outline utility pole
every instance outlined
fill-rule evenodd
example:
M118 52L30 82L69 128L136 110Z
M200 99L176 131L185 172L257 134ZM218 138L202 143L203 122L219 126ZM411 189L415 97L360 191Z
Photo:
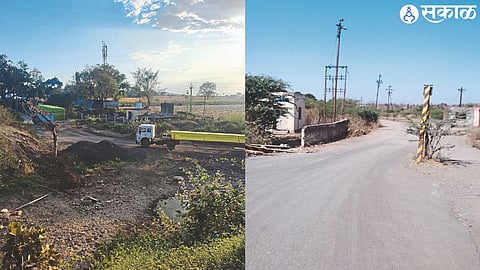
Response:
M107 63L107 53L108 49L106 44L103 40L102 43L102 51L103 65L105 66Z
M193 89L193 85L194 84L190 83L190 88L189 86L190 92L190 114L192 114L192 101Z
M457 90L460 92L460 96L459 107L462 107L462 100L463 92L467 90L462 87L461 88Z
M377 89L376 96L375 109L378 109L378 99L380 84L384 83L383 82L381 79L382 75L380 74L379 73L379 77L377 81L376 80L377 84Z
M333 120L335 123L336 119L336 99L337 95L338 75L339 61L340 45L341 30L346 30L348 29L342 26L343 19L340 19L338 24L336 25L337 27L337 36L338 40L337 53L336 59L335 74L334 96L333 111Z
M388 94L387 105L387 116L390 109L391 104L392 105L391 95L394 90L390 87L392 87L390 84L386 90Z

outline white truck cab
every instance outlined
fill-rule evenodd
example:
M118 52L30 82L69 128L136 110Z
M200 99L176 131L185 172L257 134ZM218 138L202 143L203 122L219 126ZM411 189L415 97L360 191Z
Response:
M153 124L142 124L137 128L136 137L136 144L140 144L142 148L147 148L151 144L165 144L169 150L173 150L179 142L172 139L170 135L164 134L157 134L156 130L156 126Z

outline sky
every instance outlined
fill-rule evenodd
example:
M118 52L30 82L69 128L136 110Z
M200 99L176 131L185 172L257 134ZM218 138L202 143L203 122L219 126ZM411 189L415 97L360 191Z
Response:
M212 81L217 84L217 93L233 94L244 91L245 39L245 23L244 0L41 0L0 0L0 54L6 54L9 59L15 62L24 60L30 68L38 68L45 79L56 77L65 83L71 81L75 72L103 62L102 53L102 40L107 46L107 63L112 65L125 75L130 83L134 83L131 73L140 68L158 70L161 83L159 87L169 92L185 94L192 82L194 94L203 82Z
M342 25L348 29L341 32L340 53L339 65L348 65L347 98L360 100L364 103L375 103L378 77L381 73L383 82L380 86L378 103L387 103L387 88L391 85L393 103L418 104L423 103L423 88L425 84L433 85L432 104L446 103L454 105L459 103L459 88L464 87L462 103L480 103L480 2L472 0L453 0L431 1L426 0L396 1L359 1L355 0L325 1L246 0L246 73L253 75L266 75L289 82L292 90L312 94L323 100L325 65L335 65L337 42L337 26L339 19L344 18ZM448 18L440 23L433 23L423 18L421 5L478 5L475 19ZM400 17L400 9L407 4L411 4L419 10L417 21L411 24L404 23Z

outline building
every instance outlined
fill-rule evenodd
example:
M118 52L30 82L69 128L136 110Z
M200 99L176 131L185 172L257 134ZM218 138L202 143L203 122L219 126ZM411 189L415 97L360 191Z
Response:
M275 99L282 107L287 109L287 114L279 118L274 133L293 133L301 129L305 124L306 117L305 108L305 96L298 92L294 93L282 92L277 92L273 94L277 97Z

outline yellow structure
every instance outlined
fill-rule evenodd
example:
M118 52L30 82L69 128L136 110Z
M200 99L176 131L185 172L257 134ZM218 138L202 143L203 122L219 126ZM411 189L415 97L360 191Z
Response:
M183 131L179 131L172 130L170 133L172 140L183 141L181 140L190 141L215 142L235 143L245 144L245 135L243 134L216 133L208 132L199 132Z

